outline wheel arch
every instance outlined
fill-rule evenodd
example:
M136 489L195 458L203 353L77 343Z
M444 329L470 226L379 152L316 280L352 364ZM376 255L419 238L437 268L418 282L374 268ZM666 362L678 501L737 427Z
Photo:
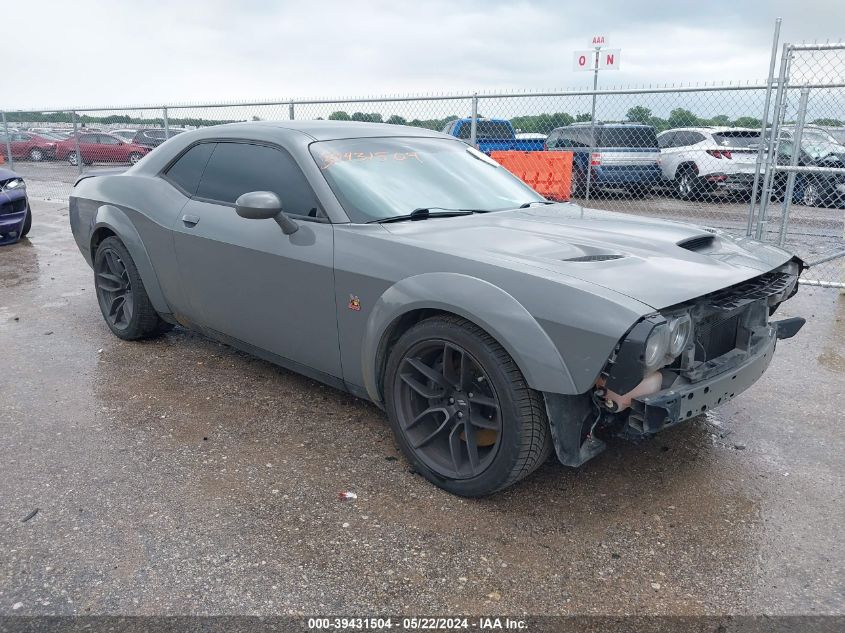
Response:
M381 384L390 350L402 334L422 319L441 314L458 316L472 322L489 334L508 352L523 374L529 386L536 390L563 393L576 393L576 387L563 359L551 339L529 312L511 295L489 282L463 274L439 272L422 274L401 280L385 291L375 305L369 316L362 345L362 368L364 385L370 398L377 404L383 404Z
M697 165L694 160L684 160L678 164L672 177L673 180L683 173L688 171L695 175L699 174L699 169Z
M129 252L138 270L151 303L158 313L167 313L171 312L163 294L158 277L152 264L150 257L139 233L124 211L112 205L102 205L97 210L92 229L89 245L92 263L97 248L102 241L108 237L113 236L119 238Z

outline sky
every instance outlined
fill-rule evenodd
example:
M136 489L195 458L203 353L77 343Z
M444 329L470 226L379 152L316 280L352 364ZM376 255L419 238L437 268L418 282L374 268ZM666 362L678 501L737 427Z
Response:
M3 35L5 76L0 86L0 109L18 109L282 99L292 98L557 89L589 86L591 73L573 71L573 51L588 48L592 35L606 35L610 48L621 48L621 70L601 73L600 85L634 87L661 84L763 81L767 73L775 17L783 17L782 42L839 40L845 37L845 0L702 0L504 1L492 0L408 1L260 0L26 0L5 13Z

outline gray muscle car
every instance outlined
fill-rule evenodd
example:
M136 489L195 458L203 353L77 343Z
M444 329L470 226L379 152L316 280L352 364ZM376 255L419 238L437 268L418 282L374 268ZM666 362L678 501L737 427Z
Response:
M548 202L484 154L452 137L411 127L329 121L225 124L175 136L124 172L88 173L79 178L70 200L70 223L79 248L95 272L96 294L108 327L123 340L156 336L177 323L384 407L401 449L419 473L449 492L472 497L492 493L528 475L554 451L563 465L578 466L601 451L608 436L644 437L726 402L754 383L770 364L777 340L795 335L804 319L770 320L777 306L796 292L803 262L777 247L710 229Z

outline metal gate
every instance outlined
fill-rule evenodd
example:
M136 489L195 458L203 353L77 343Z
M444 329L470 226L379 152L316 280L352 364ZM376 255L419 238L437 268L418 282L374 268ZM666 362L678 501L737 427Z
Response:
M760 148L760 162L763 168L759 178L760 199L752 198L749 215L748 235L786 247L801 256L809 266L801 281L821 286L845 288L845 126L845 43L835 44L783 45L777 80L770 73L771 86L776 88L771 125L767 130Z

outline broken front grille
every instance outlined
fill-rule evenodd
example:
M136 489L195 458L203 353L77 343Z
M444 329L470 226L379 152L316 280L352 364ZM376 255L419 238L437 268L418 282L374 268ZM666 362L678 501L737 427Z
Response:
M26 199L21 198L21 199L5 203L0 205L0 215L4 215L14 213L18 213L22 212L26 210Z
M705 299L707 305L719 311L729 312L764 298L784 292L794 280L794 276L787 273L773 271L712 294Z
M698 323L695 329L695 360L703 362L717 358L731 351L736 348L741 313L727 318L719 316L713 316L705 319Z

